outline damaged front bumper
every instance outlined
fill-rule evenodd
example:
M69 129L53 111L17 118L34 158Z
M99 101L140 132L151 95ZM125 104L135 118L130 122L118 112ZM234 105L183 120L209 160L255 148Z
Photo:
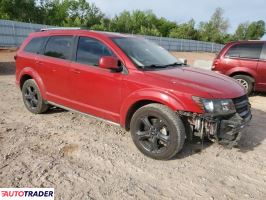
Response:
M193 113L187 112L180 112L178 113L186 122L189 129L188 137L191 138L197 136L202 139L206 137L213 141L216 141L221 144L226 145L229 147L233 147L237 144L241 137L241 130L247 126L250 121L252 117L251 113L249 108L247 115L246 113L245 118L241 117L238 113L228 116L209 116L202 114Z

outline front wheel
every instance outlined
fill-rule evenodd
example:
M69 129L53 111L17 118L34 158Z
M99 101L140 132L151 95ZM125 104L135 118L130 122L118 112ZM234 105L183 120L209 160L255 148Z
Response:
M166 106L159 104L153 103L142 107L135 112L132 118L130 125L131 135L134 142L138 149L145 155L154 159L162 160L166 160L171 158L179 152L183 147L185 139L185 130L184 125L181 119L170 109Z

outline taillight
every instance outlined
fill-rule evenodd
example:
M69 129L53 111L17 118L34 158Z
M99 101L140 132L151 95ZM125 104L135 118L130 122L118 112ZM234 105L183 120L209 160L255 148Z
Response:
M214 70L215 70L218 65L219 65L220 61L221 60L216 58L213 62L211 69Z

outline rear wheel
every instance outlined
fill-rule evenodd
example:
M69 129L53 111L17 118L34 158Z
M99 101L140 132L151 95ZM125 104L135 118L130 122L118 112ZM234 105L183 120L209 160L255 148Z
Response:
M130 126L132 139L139 150L145 155L154 159L165 160L170 159L180 151L183 147L185 139L185 130L184 125L179 117L171 110L166 106L159 104L154 103L142 107L134 113L131 122Z
M254 81L252 77L245 75L236 75L232 77L237 80L246 90L248 95L252 93L253 91L253 83Z
M48 108L48 106L43 99L40 92L38 87L36 83L33 79L26 80L22 87L22 94L24 103L27 109L31 112L35 114L38 114L46 112Z

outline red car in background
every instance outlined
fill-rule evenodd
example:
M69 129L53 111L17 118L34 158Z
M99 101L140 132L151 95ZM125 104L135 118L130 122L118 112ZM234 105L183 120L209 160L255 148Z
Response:
M228 76L232 77L238 81L242 84L249 94L254 91L266 91L266 41L239 41L237 42L232 42L227 44L220 52L216 58L213 63L212 70Z

